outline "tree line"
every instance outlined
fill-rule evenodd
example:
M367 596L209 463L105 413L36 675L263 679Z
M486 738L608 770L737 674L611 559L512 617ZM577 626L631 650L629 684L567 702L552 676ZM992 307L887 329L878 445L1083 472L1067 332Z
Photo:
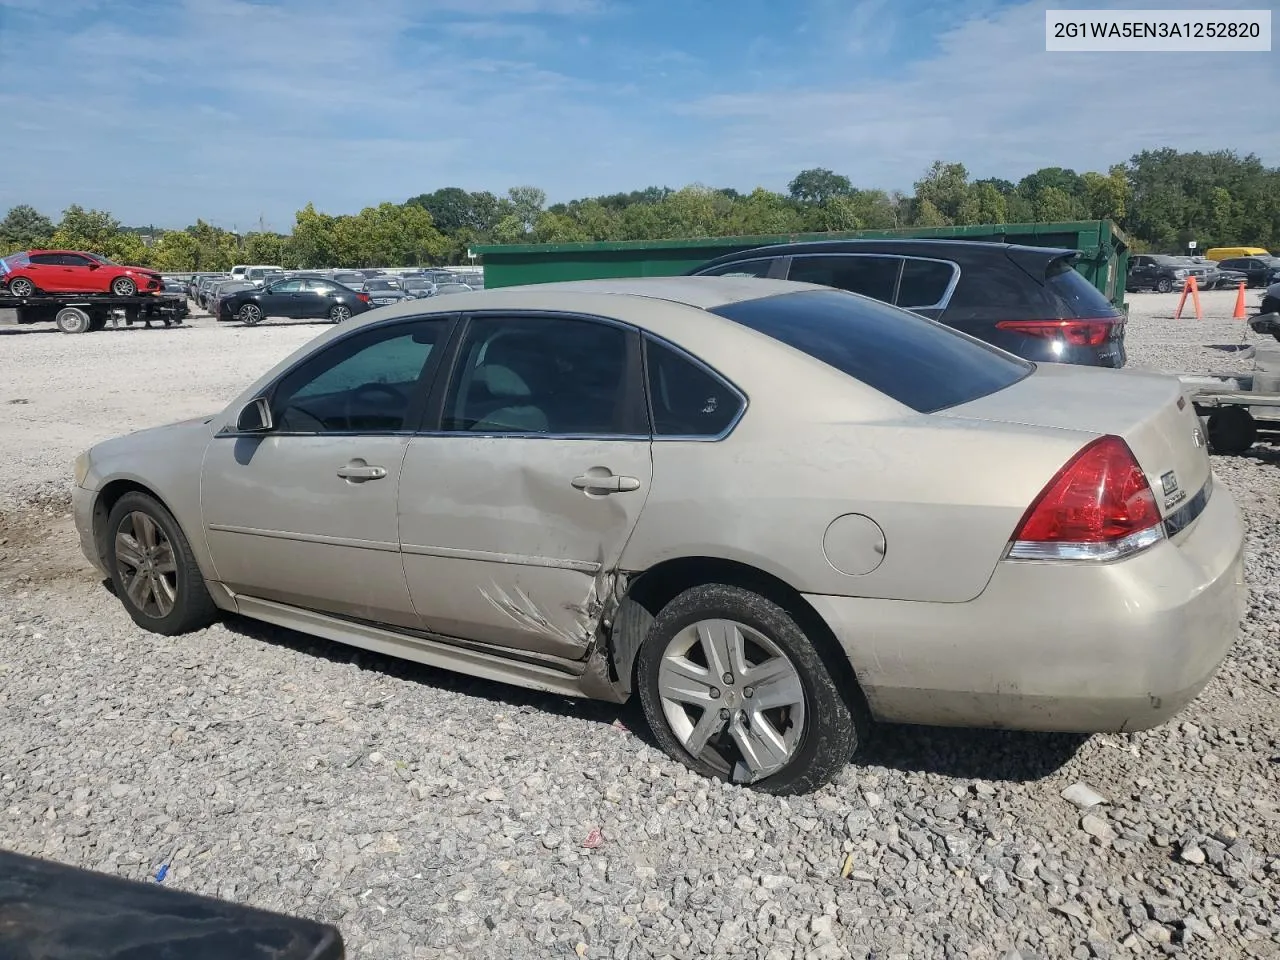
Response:
M108 212L71 205L57 222L28 205L14 206L0 223L0 254L41 246L92 251L116 260L175 272L224 270L236 262L279 264L289 268L395 266L463 263L469 247L487 243L563 243L805 233L1111 218L1127 232L1137 250L1180 253L1192 239L1201 247L1244 245L1280 249L1280 168L1265 166L1257 156L1226 151L1206 152L1144 151L1102 173L1045 167L1018 180L972 179L963 163L936 161L922 175L911 193L857 188L848 177L822 167L801 171L781 194L760 187L748 193L696 184L679 189L658 187L547 205L545 192L535 186L514 186L503 195L446 187L397 203L383 203L350 216L318 212L312 203L296 213L290 234L262 231L237 234L200 220L182 230L151 231L123 225Z

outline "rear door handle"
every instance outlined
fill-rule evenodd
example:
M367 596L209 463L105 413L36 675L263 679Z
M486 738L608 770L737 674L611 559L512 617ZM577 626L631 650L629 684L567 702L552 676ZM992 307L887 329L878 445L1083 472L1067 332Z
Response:
M606 494L616 492L628 492L638 490L641 484L639 478L622 475L600 475L584 474L573 478L571 483L574 488L590 493Z
M381 479L387 477L387 469L381 466L370 465L361 459L354 459L346 465L337 469L337 476L353 483L361 483L371 480Z

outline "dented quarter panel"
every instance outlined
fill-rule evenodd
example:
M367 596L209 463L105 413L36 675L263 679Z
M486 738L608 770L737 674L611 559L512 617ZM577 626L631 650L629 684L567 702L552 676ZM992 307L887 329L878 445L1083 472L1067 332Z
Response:
M570 658L586 656L612 592L617 561L639 518L650 490L652 470L648 440L575 440L540 437L478 437L455 435L419 435L410 444L400 488L399 527L407 583L424 630ZM593 467L607 467L615 474L638 478L638 490L593 496L573 487L572 480Z

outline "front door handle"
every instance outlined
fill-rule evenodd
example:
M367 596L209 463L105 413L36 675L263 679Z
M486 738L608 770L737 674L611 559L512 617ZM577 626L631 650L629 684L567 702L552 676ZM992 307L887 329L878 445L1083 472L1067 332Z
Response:
M387 477L387 469L381 466L367 464L365 460L356 458L337 470L337 476L353 483L361 483L371 480L381 479Z
M571 483L574 488L590 493L599 494L606 494L616 492L628 492L638 490L641 484L639 478L622 475L613 475L609 473L593 474L589 472L572 479Z

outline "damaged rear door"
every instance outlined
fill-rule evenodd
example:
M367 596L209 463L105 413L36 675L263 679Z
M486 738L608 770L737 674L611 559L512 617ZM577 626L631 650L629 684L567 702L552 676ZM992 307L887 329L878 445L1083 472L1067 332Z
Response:
M639 338L636 329L602 318L509 312L471 315L461 336L451 378L429 415L429 429L411 440L403 468L399 496L399 532L409 591L424 630L527 652L577 659L586 654L612 586L615 568L648 497L652 472L650 439L642 389Z

